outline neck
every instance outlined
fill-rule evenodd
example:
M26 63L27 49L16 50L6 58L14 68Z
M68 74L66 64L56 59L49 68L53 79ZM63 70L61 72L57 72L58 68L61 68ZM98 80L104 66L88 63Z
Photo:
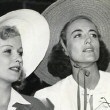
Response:
M79 85L83 87L84 87L84 75L85 75L86 86L88 89L94 89L98 83L100 77L98 67L97 69L97 64L96 63L93 63L89 64L79 64L81 65L77 64L80 65L76 67L76 65L75 67L73 63L72 65L73 75L73 77L78 84L78 71L79 73ZM86 75L84 74L84 71L89 72L85 74L88 74Z
M0 80L0 110L7 110L10 99L11 93L11 84L5 82Z

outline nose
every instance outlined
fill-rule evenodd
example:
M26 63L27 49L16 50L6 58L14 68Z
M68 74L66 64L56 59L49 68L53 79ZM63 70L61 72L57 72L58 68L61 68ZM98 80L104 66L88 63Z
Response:
M23 61L21 56L19 55L18 54L15 58L15 62L19 62L17 63L22 64Z
M92 39L91 38L89 35L86 35L85 42L85 44L89 44L87 43L91 44Z
M21 64L23 62L22 57L18 57L16 60L16 62L20 63Z

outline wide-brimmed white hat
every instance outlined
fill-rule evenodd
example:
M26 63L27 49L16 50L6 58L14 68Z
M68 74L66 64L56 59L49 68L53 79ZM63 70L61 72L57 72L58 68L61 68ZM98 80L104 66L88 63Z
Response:
M35 70L38 65L42 60L45 55L46 51L48 47L50 37L50 33L48 24L44 17L40 14L37 12L33 10L27 9L21 9L13 11L12 11L0 17L0 27L3 26L16 26L16 27L20 33L21 37L22 44L23 50L23 64L24 70L26 74L26 76L28 76Z
M58 79L52 76L48 71L47 67L48 57L51 51L53 46L58 43L59 39L59 38L61 31L66 23L72 19L78 16L85 16L91 19L95 24L98 28L101 35L102 39L106 45L109 51L110 51L110 0L58 0L51 5L43 12L43 16L45 17L49 24L50 28L50 42L49 47L47 51L47 53L43 61L39 66L37 70L35 72L37 76L46 82L50 84L53 84L57 82L58 80ZM110 71L110 64L107 70L108 71Z

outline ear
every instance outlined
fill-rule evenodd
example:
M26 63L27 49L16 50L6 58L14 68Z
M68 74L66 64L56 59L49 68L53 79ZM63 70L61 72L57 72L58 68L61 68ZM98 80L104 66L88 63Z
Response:
M69 56L68 53L67 48L64 43L62 39L60 41L62 46L64 50L65 55Z

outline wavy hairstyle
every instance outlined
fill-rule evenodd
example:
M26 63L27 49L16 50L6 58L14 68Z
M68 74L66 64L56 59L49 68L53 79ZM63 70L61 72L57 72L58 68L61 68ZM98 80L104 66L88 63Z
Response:
M16 27L17 26L1 26L0 29L0 37L2 40L6 40L10 38L14 38L15 37L20 36L20 34ZM23 79L24 81L24 77L25 75L23 71L22 72L19 79L17 80L19 81L17 81L13 83L12 82L12 87L17 90L22 89L23 89L24 83Z
M66 47L66 32L68 27L71 23L77 19L86 19L93 23L92 20L91 20L87 17L83 16L79 16L69 21L64 27L61 32L60 39L58 43L53 47L51 52L49 56L48 65L47 63L48 70L52 75L56 77L60 77L62 79L66 77L71 74L72 74L72 65L71 65L69 56L66 55L63 48L61 43L60 40L62 39L64 44L65 44ZM105 71L107 68L109 64L110 60L110 54L106 47L105 43L101 40L101 37L99 33L98 33L100 48L100 54L98 62L97 60L98 69L101 70ZM97 26L96 27L98 30Z

